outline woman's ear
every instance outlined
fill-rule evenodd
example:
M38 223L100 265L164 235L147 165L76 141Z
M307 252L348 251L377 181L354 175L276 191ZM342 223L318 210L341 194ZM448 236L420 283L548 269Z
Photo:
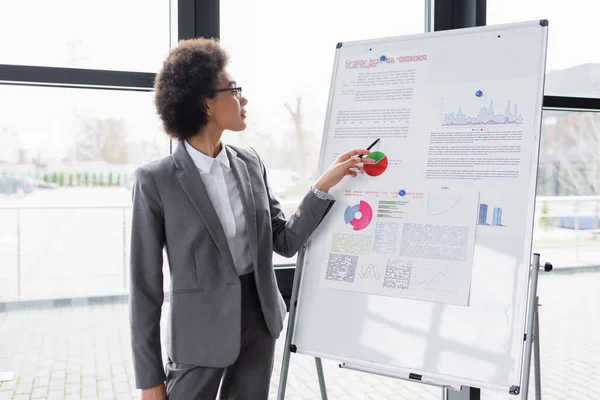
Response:
M204 109L206 112L210 112L214 105L215 101L215 99L211 98L206 98L204 101Z
M209 104L209 100L207 100L202 103L201 102L201 107L203 107L203 109L208 116L210 117L211 109L211 104Z

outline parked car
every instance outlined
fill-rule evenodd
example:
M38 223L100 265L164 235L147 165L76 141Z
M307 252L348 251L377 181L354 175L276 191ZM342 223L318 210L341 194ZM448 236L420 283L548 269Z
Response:
M59 187L58 183L44 181L44 180L32 178L27 178L27 180L34 188L45 189L55 189Z
M26 179L9 176L0 176L0 194L20 194L25 195L30 193L34 191L36 186L30 182Z

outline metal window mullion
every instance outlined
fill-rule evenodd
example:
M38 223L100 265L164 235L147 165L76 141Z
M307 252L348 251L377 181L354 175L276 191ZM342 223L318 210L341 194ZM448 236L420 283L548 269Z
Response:
M58 86L77 88L110 88L127 90L128 89L153 89L155 73L102 70L67 68L39 66L15 65L0 64L0 83L5 84L35 85Z

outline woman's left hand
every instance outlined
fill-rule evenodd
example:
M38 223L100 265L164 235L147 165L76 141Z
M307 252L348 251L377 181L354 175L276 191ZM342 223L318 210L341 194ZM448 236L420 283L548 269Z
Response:
M355 177L358 175L357 169L360 173L364 173L364 163L375 163L375 160L368 158L359 158L358 155L366 155L370 154L370 151L365 149L357 149L345 153L339 156L323 175L318 179L314 186L318 189L327 192L341 181L344 177L349 175Z

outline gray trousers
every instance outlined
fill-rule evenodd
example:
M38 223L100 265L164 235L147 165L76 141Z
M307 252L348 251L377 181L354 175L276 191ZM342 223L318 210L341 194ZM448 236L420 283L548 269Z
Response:
M167 384L168 400L201 400L216 399L220 387L220 400L226 400L267 400L268 396L274 358L275 340L267 329L260 305L253 272L240 277L242 289L242 315L241 350L238 359L230 366L226 368L215 368L182 364L177 363L169 359L166 366Z

